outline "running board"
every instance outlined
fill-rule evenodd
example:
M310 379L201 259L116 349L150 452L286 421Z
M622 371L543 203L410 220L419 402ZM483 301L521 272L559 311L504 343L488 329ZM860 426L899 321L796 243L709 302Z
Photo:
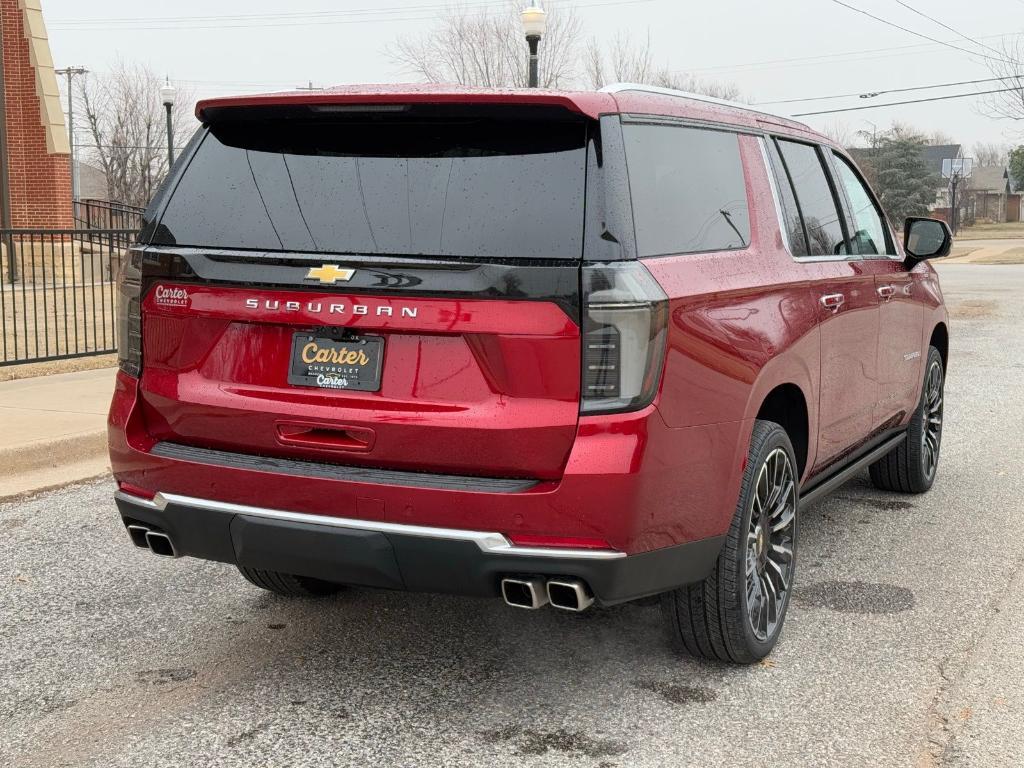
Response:
M887 440L836 472L828 476L819 482L815 482L806 492L801 489L800 502L801 507L812 504L831 492L849 480L863 469L889 453L905 440L906 432L901 433Z

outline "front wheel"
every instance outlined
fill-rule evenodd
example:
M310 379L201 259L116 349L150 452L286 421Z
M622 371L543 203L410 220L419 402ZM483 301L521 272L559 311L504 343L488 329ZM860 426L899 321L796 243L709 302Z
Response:
M728 535L713 572L701 583L680 588L663 596L662 605L671 641L675 647L694 656L742 664L754 663L768 655L778 640L787 610L795 571L798 506L798 476L793 448L785 430L776 423L758 420L755 424L739 499Z
M941 355L935 347L929 347L921 398L907 429L906 437L894 450L871 465L869 470L872 483L881 490L908 493L922 493L930 489L936 476L942 433L944 389L944 369Z

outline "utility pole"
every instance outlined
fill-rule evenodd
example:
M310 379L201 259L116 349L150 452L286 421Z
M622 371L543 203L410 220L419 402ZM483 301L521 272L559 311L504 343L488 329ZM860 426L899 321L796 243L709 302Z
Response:
M79 177L76 159L76 142L74 126L73 99L73 78L77 75L84 75L89 71L83 67L69 67L55 70L55 74L67 76L68 121L72 190L72 201L79 199Z
M958 229L958 213L957 188L960 177L959 172L954 172L951 178L951 214L950 212L952 234L955 236Z

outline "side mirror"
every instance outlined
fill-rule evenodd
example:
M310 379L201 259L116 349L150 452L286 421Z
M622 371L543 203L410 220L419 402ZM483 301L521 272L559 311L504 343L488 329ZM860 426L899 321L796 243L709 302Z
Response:
M914 217L909 217L905 220L904 231L904 248L910 261L915 263L922 260L947 256L950 252L952 244L952 235L948 226L944 221L937 219Z

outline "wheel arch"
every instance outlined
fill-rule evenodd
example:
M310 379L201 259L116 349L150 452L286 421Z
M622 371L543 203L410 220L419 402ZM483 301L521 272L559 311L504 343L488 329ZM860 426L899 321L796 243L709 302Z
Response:
M796 457L798 476L803 477L808 464L809 454L811 447L810 428L811 420L806 395L799 385L791 382L775 385L763 398L756 413L756 418L777 423L787 432Z
M943 366L943 371L948 371L948 348L949 342L948 329L945 323L940 321L936 324L931 333L929 345L937 348L940 354Z

